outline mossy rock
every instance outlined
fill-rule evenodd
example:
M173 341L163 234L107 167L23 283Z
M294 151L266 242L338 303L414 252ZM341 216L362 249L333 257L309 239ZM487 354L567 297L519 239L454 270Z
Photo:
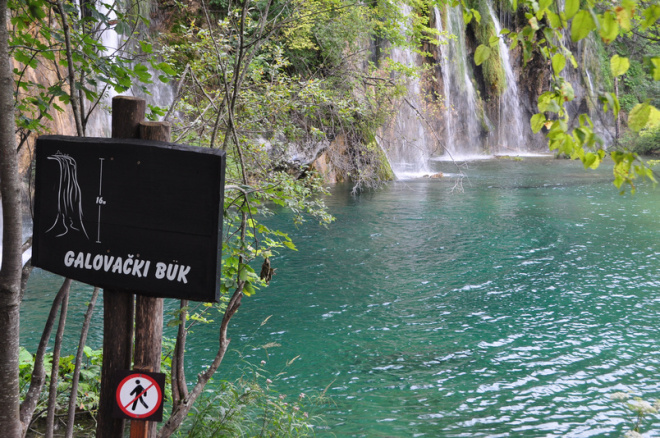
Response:
M375 172L378 180L383 181L392 181L395 179L395 175L384 151L376 142L372 142L366 147L374 153L376 159L374 165L375 163Z

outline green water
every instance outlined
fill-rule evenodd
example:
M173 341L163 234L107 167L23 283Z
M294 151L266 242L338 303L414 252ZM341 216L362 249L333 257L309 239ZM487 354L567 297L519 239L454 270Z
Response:
M245 300L230 329L232 345L253 362L267 360L267 370L287 370L275 383L278 390L293 395L326 390L332 401L323 407L324 423L316 435L346 437L482 437L619 436L630 416L607 396L616 391L631 390L649 399L660 398L660 342L657 335L657 315L660 308L660 250L658 246L660 201L657 190L643 186L634 197L618 195L607 169L587 173L575 162L529 159L522 162L503 160L470 163L462 192L453 190L455 179L405 181L392 184L379 191L352 197L348 187L337 186L327 202L337 221L326 229L310 222L297 229L285 222L286 215L273 217L269 225L287 229L300 251L287 251L272 260L277 272L268 290ZM217 345L217 327L199 327L190 339L189 354L197 362L188 368L191 373L210 360ZM31 308L44 300L50 275L36 272L23 311L38 314ZM239 354L230 353L221 375L231 376ZM25 343L34 343L29 327L23 326ZM258 346L269 343L282 344L266 352ZM453 172L450 164L438 164L440 171ZM301 356L286 368L285 363L294 356ZM97 331L91 342L101 342ZM272 314L266 325L260 323Z

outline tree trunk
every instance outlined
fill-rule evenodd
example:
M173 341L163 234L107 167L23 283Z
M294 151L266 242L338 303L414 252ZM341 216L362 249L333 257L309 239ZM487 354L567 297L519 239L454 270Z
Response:
M5 438L19 438L22 432L19 416L19 326L20 294L22 270L22 219L19 172L16 150L13 90L14 86L8 46L7 16L8 18L7 0L0 0L0 196L2 204L3 228L2 263L0 267L0 339L0 430Z
M82 359L91 322L92 315L94 310L99 293L99 288L95 287L87 310L85 316L77 352L69 402L67 426L65 438L73 438L73 432L75 421L75 417L77 405L77 395Z
M59 366L61 354L62 339L66 323L70 287L67 287L67 291L62 300L60 312L60 317L53 350L52 366L51 371L49 390L45 438L53 438L54 434L55 424L56 404L59 375Z
M65 279L58 293L53 301L49 314L44 327L39 345L35 354L34 363L34 367L31 375L30 384L20 408L20 420L22 424L23 432L23 437L26 434L44 386L46 378L46 371L44 365L44 358L54 324L57 313L57 309L60 308L65 295L69 293L71 283L71 279Z

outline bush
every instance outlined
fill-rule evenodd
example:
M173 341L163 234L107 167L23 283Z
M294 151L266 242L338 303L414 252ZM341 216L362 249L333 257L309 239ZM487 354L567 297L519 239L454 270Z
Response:
M660 154L660 125L654 129L650 130L644 130L637 134L633 133L629 133L621 139L621 144L622 147L632 152L642 155L653 155Z
M303 393L292 397L280 393L275 389L278 378L282 377L284 373L279 373L271 379L266 377L265 360L259 367L248 364L244 376L235 381L225 381L209 385L205 395L201 397L194 410L189 416L188 423L178 432L178 436L191 438L246 437L262 436L273 437L308 437L314 435L314 423L320 421L319 417L310 415L310 411L316 403L323 399L323 395L311 397Z

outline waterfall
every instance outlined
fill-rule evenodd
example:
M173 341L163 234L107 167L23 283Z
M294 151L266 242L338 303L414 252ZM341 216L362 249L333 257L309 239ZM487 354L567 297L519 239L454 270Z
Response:
M427 140L427 127L423 118L423 106L422 91L419 77L411 77L406 84L406 93L400 100L397 114L383 137L381 144L386 152L393 171L398 178L407 178L421 175L429 172L428 162L431 155L431 149L433 142ZM418 65L415 58L415 53L409 48L392 47L389 59L407 67L414 67ZM412 10L410 6L402 5L402 15L407 18Z
M526 150L524 143L523 119L517 85L517 80L513 72L510 61L508 48L500 35L501 29L500 23L492 8L490 2L487 2L488 10L497 34L499 38L499 48L501 63L505 73L506 82L506 86L499 99L499 121L497 139L498 137L497 147L495 152L500 153L520 152ZM506 122L506 126L502 125Z
M443 35L443 17L446 21L447 34L456 38L445 38L438 48L441 63L445 111L444 115L446 158L457 159L464 159L481 153L480 130L480 110L477 104L476 93L471 79L473 75L467 61L467 53L465 39L465 27L461 10L453 7L446 7L447 12L445 17L441 16L439 9L435 6L436 28Z
M113 87L109 85L101 98L99 105L90 116L86 131L86 136L99 137L111 137L111 110L113 97L119 95ZM149 93L145 93L140 86L134 85L124 94L144 98L147 104L164 107L169 106L174 98L173 85L162 83L158 78L158 73L154 71L150 64L146 64L154 82L147 85ZM103 56L111 58L117 56L121 56L122 52L127 49L125 39L122 35L118 34L113 26L101 26L96 30L98 38L104 47ZM117 18L115 9L109 9L105 3L97 1L96 6L99 13L107 16L110 23L116 22ZM97 89L100 94L103 90L104 84L100 83Z

